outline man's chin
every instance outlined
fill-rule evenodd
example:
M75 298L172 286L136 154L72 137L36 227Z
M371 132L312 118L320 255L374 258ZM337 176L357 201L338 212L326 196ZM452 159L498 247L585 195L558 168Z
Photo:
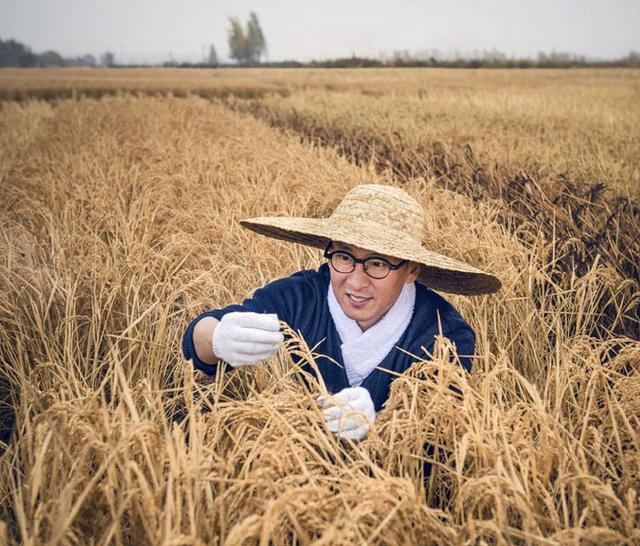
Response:
M360 323L361 322L367 322L371 319L370 318L369 314L361 311L355 310L357 311L352 311L350 310L349 312L345 312L345 315L350 319Z

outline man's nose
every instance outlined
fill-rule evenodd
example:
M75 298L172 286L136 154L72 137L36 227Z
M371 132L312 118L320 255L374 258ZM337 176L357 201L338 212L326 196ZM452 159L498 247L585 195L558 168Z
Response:
M365 287L369 284L370 278L364 270L364 264L357 263L355 267L354 271L350 273L348 278L347 283L350 287L357 290Z

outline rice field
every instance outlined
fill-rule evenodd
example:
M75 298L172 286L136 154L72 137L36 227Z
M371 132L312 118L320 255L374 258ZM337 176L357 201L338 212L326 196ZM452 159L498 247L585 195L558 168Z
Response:
M603 545L640 544L640 244L638 240L640 172L640 73L632 70L155 70L0 70L0 405L0 545L441 544ZM419 354L411 370L394 380L389 400L365 441L341 443L328 431L313 399L324 387L316 383L307 391L292 354L313 362L314 352L294 333L278 355L263 364L208 378L181 357L180 341L186 325L197 313L238 301L267 282L322 263L319 251L266 238L240 228L240 218L271 215L327 216L350 187L372 181L400 186L420 201L427 212L424 245L496 274L504 285L497 294L479 297L447 296L477 332L477 354L470 375L449 363L452 343L439 339L433 359ZM422 475L425 462L434 466L430 476Z

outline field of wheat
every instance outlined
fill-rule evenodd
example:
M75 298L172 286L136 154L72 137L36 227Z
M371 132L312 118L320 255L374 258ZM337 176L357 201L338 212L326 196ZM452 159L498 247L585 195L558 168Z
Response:
M300 70L6 70L0 71L0 350L3 358L0 373L0 544L52 545L517 544L529 545L640 544L640 239L640 73L631 71ZM277 356L262 364L210 378L195 372L179 351L184 327L197 313L239 300L267 282L322 263L319 251L262 237L239 227L240 218L271 215L326 216L353 185L372 182L401 186L425 207L424 241L427 246L496 274L504 284L500 293L479 297L447 296L477 332L477 354L470 375L449 364L452 345L442 338L432 359L417 355L415 366L393 382L390 398L365 441L341 443L327 429L313 399L324 387L305 388L292 354L313 362L314 354L295 334ZM421 475L425 461L434 465L429 477Z

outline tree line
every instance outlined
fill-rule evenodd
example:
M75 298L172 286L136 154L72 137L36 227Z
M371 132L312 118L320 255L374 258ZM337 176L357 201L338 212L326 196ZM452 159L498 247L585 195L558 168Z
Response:
M583 56L561 52L539 52L537 58L523 57L510 57L494 49L464 53L443 53L436 49L424 50L412 53L405 50L396 51L389 55L383 54L376 58L355 56L313 61L304 63L294 60L263 62L267 49L267 42L256 13L251 11L245 27L236 16L229 18L228 38L229 56L235 63L221 63L214 45L210 45L208 56L198 63L178 63L172 60L159 64L169 67L255 66L291 68L303 67L342 68L378 67L438 67L469 68L559 68L582 67L640 67L640 52L632 51L626 56L616 59L590 59ZM0 67L111 66L116 66L115 54L108 51L102 54L99 59L89 54L76 57L64 57L52 50L37 54L27 46L13 39L3 41L0 37ZM117 66L126 66L120 62ZM128 66L146 66L129 64Z
M54 50L49 50L42 53L36 53L28 46L14 39L2 40L0 37L0 67L51 67L74 66L115 66L115 55L108 51L102 54L99 59L90 54L74 57L64 57ZM244 28L238 17L230 17L229 22L228 41L230 58L240 65L249 66L259 64L267 49L266 40L256 13L252 11ZM211 44L207 59L196 65L216 67L220 65L216 49ZM190 66L194 63L176 63L170 60L161 64L165 66Z
M54 50L48 50L42 53L35 53L31 48L24 44L13 39L3 40L0 37L0 67L49 67L72 66L96 66L98 63L95 57L89 54L75 57L64 57Z

